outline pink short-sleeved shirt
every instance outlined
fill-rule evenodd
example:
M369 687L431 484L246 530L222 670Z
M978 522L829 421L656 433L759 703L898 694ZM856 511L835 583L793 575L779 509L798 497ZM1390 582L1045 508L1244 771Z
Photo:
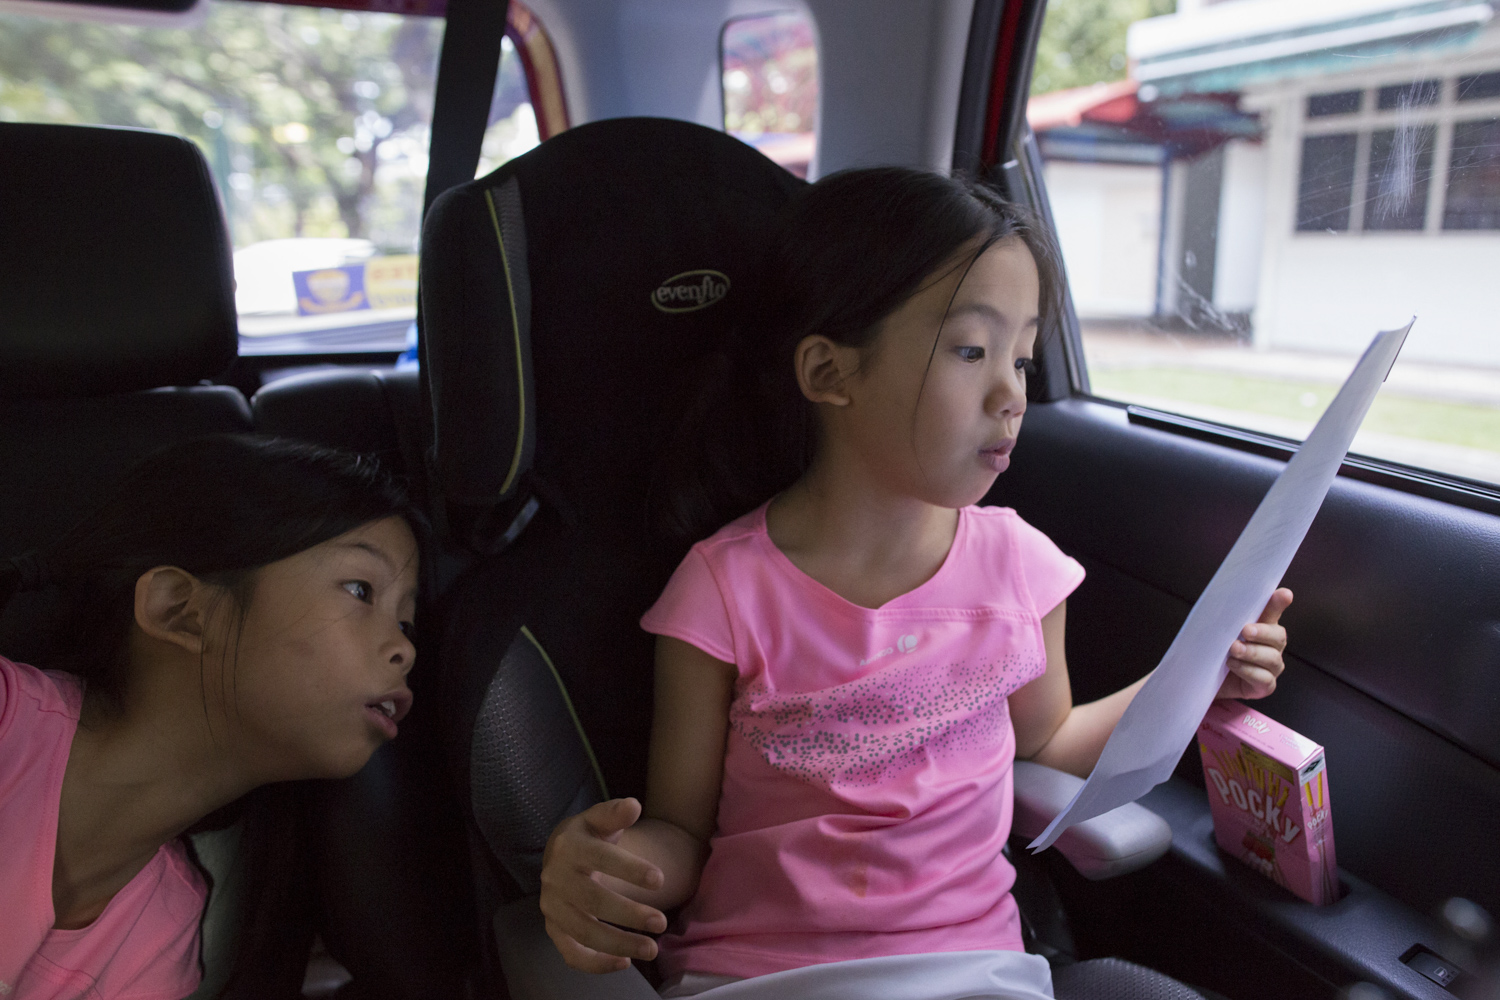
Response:
M955 539L943 565L928 582L874 610L851 604L798 569L767 536L764 506L695 545L641 623L648 632L677 637L737 667L717 825L698 891L660 944L664 974L692 971L747 977L820 963L897 954L1022 948L1018 914L1010 893L1015 871L1001 853L1011 825L1014 742L1006 696L1046 670L1040 618L1061 603L1083 578L1083 568L1008 508L969 507L960 511Z
M0 846L0 997L11 1000L179 1000L193 992L200 982L199 929L208 889L179 840L164 845L144 868L116 894L99 917L84 929L53 930L52 878L62 782L82 704L82 689L70 675L37 670L0 657Z

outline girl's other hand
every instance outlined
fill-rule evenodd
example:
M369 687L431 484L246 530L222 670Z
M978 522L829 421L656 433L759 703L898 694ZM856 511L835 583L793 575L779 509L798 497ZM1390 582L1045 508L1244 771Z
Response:
M654 939L621 928L660 934L666 929L667 921L661 910L632 900L607 886L615 879L652 891L663 886L663 874L656 866L618 845L621 833L638 821L642 807L634 797L603 802L560 823L551 834L544 853L540 907L545 919L546 931L569 966L584 972L604 973L626 969L633 957L649 961L658 953Z
M1246 625L1239 637L1230 647L1228 663L1231 670L1217 694L1217 698L1258 699L1268 696L1275 690L1277 679L1284 670L1283 653L1287 644L1286 629L1278 624L1280 616L1293 601L1293 593L1287 588L1278 588L1271 596L1258 622Z

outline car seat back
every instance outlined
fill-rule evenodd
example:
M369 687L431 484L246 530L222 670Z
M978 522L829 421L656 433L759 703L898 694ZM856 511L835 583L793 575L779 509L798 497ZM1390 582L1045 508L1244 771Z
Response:
M0 478L0 555L9 556L49 544L99 502L102 491L139 459L162 445L203 434L252 430L250 406L236 388L201 383L221 376L237 356L237 330L229 241L207 165L195 146L181 137L133 129L0 123ZM235 889L244 873L237 825L195 838L195 846L214 884L204 928L204 996L216 992L227 976L243 914ZM236 989L236 995L266 995L299 984L312 926L289 911L275 940ZM0 614L0 653L45 668L50 660L36 629L47 595L21 594Z
M541 850L554 823L605 794L641 794L651 714L652 640L637 625L685 551L649 530L651 473L699 384L702 367L753 302L771 219L803 183L749 147L720 132L679 121L617 118L572 129L481 179L446 192L434 205L423 232L422 345L432 424L431 489L450 538L480 557L441 600L445 725L459 791L470 815L482 922L486 928L499 902L537 891Z

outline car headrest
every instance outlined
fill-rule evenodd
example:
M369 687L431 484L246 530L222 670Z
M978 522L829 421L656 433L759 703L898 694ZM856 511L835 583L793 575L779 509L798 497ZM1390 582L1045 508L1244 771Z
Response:
M141 130L59 125L0 123L0 394L39 397L90 396L193 383L221 375L238 353L230 245L208 167L195 145L181 137Z
M613 497L636 494L631 479L643 482L694 383L694 364L714 352L754 299L770 228L777 212L805 183L724 132L676 120L633 118L600 121L569 130L478 180L451 189L436 201L424 225L421 271L423 369L431 404L434 485L454 521L458 540L479 551L494 551L528 491L545 485L564 506L608 517Z

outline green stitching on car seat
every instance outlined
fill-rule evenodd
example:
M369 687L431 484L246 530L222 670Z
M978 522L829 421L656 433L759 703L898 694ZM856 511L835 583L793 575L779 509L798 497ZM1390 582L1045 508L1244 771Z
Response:
M501 494L509 493L516 477L524 450L526 401L525 390L525 374L523 367L519 322L515 304L515 294L510 267L500 224L491 189L486 189L484 195L497 239L506 280L515 346L519 409L518 430L513 458L505 480L501 488Z
M558 687L561 696L591 764L601 795L606 799L610 798L605 780L596 757L560 675L546 651L526 626L522 626L519 631L530 641L542 658Z

